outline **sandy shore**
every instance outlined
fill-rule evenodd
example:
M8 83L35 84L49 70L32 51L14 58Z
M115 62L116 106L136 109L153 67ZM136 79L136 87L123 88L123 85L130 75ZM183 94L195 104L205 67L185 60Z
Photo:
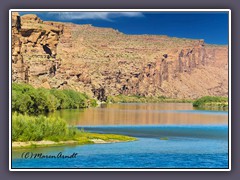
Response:
M37 147L44 147L53 146L70 145L77 145L79 144L78 141L72 141L74 140L68 141L61 141L57 142L51 141L43 140L41 141L37 141L21 142L12 142L12 147L14 148ZM125 142L127 141L114 140L110 140L106 141L101 139L91 139L91 140L93 144L97 144L114 143L121 142Z
M126 141L114 140L110 140L106 141L101 139L91 139L91 141L95 144L100 144L111 143L124 142L128 142Z

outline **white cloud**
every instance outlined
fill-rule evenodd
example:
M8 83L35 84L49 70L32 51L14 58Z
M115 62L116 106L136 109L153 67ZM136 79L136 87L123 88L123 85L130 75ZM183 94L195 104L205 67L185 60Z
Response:
M64 20L84 19L97 19L108 20L112 20L113 18L120 17L142 17L144 16L143 13L139 12L49 12L48 14L54 15L58 17L59 19Z

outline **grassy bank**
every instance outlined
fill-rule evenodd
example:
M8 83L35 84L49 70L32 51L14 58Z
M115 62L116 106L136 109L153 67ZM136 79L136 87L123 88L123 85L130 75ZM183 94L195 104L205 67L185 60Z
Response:
M12 113L12 137L13 145L15 142L15 148L30 147L40 147L61 145L72 144L82 144L80 145L87 144L102 143L119 142L123 142L136 140L136 138L121 135L109 134L101 134L85 132L84 130L80 130L76 128L72 127L68 127L67 122L59 118L53 117L46 117L42 115L38 116L34 116L24 115L16 113Z
M183 103L189 103L193 102L192 100L184 99L180 99L168 98L164 96L155 97L151 96L150 97L138 96L134 96L118 95L116 96L108 96L107 101L107 103L151 103L166 102Z
M227 110L228 108L228 98L226 97L209 96L203 96L205 97L202 97L198 99L193 102L193 106L198 108L209 109L220 109Z
M180 99L168 98L164 96L160 96L158 97L154 96L149 97L139 96L130 96L122 95L118 95L116 96L108 96L107 103L159 103L163 102L170 103L192 103L195 108L211 110L227 110L228 108L228 98L226 97L209 96L205 96L196 100L184 99Z
M97 106L97 104L96 100L91 98L84 93L80 93L72 90L64 90L50 89L52 90L41 88L34 88L30 85L26 84L21 84L13 83L12 86L12 110L20 113L35 114L40 114L45 113L52 112L59 109L72 109L85 108L91 106Z

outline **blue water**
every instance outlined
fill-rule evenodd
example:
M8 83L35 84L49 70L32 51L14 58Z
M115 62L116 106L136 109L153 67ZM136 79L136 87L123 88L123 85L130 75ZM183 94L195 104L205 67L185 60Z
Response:
M138 140L133 142L116 143L108 144L98 144L79 146L71 146L44 148L40 148L33 150L25 150L26 151L39 152L49 155L55 155L61 152L66 155L69 155L73 153L78 153L77 157L73 159L22 159L21 156L24 150L17 151L13 151L12 168L228 168L228 125L139 125L137 126L79 126L79 128L83 128L88 131L102 133L110 133L130 135L138 138ZM167 137L169 140L160 140L161 137Z

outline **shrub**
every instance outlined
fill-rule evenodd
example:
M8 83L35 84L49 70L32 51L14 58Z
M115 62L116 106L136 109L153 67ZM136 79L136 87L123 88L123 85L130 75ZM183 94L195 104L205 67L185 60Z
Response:
M12 140L15 141L33 141L48 140L52 140L57 141L70 138L73 139L76 134L76 130L73 128L69 129L67 125L66 121L63 120L59 118L53 117L46 117L41 115L36 117L36 116L23 115L21 114L13 113L12 118Z
M15 111L17 111L21 113L26 113L24 112L28 113L34 103L31 98L28 94L24 94L21 92L20 92L13 90L12 95L12 109Z
M69 109L84 108L90 106L96 106L97 104L96 100L94 99L90 99L85 93L81 93L71 90L59 90L55 89L47 90L49 89L40 88L36 89L31 86L27 84L21 84L13 83L12 86L12 110L20 113L35 114L40 114L45 113L52 112L58 109Z
M205 97L202 97L194 101L193 104L194 107L199 107L207 105L218 105L220 106L225 104L228 103L228 98L226 97L209 96L208 96L203 96Z
M62 91L54 89L51 89L50 92L56 99L58 99L57 109L65 109L69 108L70 104L68 98L68 96Z
M92 107L96 107L98 104L96 100L94 99L90 99L90 106Z
M68 98L69 109L70 108L74 109L79 108L83 108L87 107L87 97L86 99L85 95L82 94L72 90L64 90L63 92Z

